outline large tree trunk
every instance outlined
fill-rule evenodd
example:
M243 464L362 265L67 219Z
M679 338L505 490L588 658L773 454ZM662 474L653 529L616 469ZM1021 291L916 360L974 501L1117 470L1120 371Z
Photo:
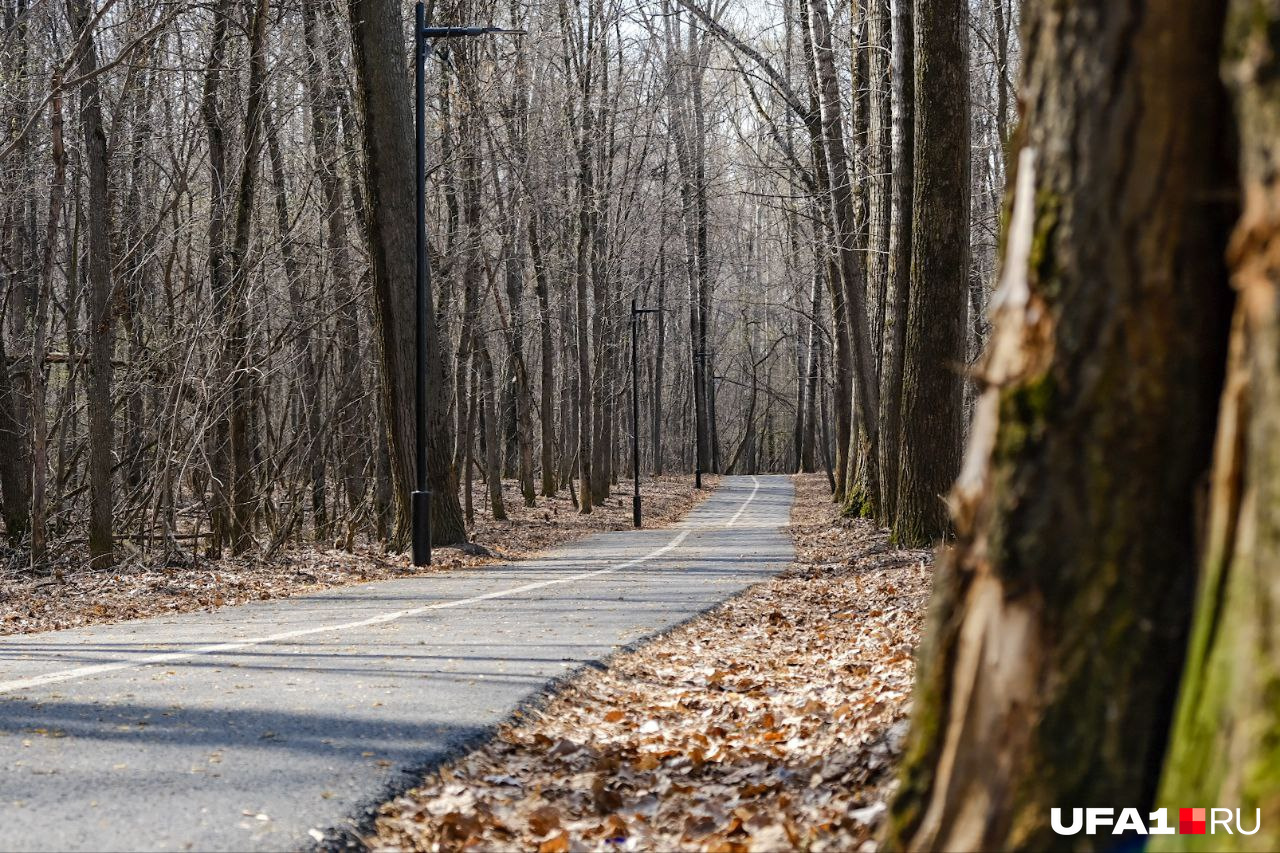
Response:
M927 545L946 534L949 519L943 499L959 470L962 437L963 395L962 365L966 363L968 289L970 257L969 47L968 0L915 0L915 143L912 242L906 313L902 355L901 416L901 465L892 527L896 542L912 546Z
M1193 494L1209 465L1230 303L1221 257L1227 229L1229 169L1220 132L1226 101L1216 77L1223 11L1217 0L1154 0L1139 8L1124 4L1063 5L1055 0L1028 3L1024 141L1001 287L993 301L996 328L981 370L983 384L964 466L951 496L958 543L938 566L927 638L922 649L901 785L891 816L888 845L908 849L1044 849L1063 845L1048 825L1051 806L1146 807L1152 802L1185 644L1196 561Z
M1280 2L1235 0L1227 25L1227 79L1233 84L1240 130L1243 214L1233 238L1229 257L1237 299L1227 380L1218 421L1219 428L1210 494L1207 544L1188 659L1160 799L1165 806L1218 805L1240 808L1243 827L1253 826L1261 809L1261 831L1254 835L1230 834L1160 836L1152 841L1155 849L1280 850L1280 788L1276 774L1280 764L1280 706L1275 691L1280 679L1280 250L1280 78L1276 77Z
M112 475L114 436L111 392L113 364L112 255L110 242L107 143L102 115L95 40L89 29L92 15L88 0L68 0L68 18L81 46L78 68L80 76L86 78L80 90L80 117L83 135L85 168L89 176L87 268L89 287L90 350L88 399L89 419L89 470L90 500L88 534L91 559L95 567L102 568L113 564L113 506Z
M411 519L409 501L415 481L413 465L415 332L414 255L415 238L414 139L410 88L404 70L409 64L404 43L404 29L400 4L348 0L361 109L364 118L367 183L366 229L371 253L381 375L381 400L389 441L397 515L392 545L401 549L408 544ZM445 353L435 321L428 338L430 413L427 435L433 522L431 539L439 545L466 541L466 530L458 497L457 471L450 460L453 438L448 419L448 385ZM436 317L432 306L427 315Z

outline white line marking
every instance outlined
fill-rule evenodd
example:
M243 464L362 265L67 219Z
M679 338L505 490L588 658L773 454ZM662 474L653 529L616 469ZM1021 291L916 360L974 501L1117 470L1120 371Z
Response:
M726 526L730 527L734 526L757 494L760 485L757 477L752 476L753 484L753 488L750 495Z
M240 641L200 646L183 651L156 654L132 660L84 666L6 682L0 682L1 694L103 674L238 650L254 646L279 642L327 632L335 632L382 624L436 610L449 609L574 581L584 580L617 572L647 562L676 548L686 539L690 531L684 529L665 545L647 554L612 567L524 585L466 598L416 607L351 622L300 629ZM750 495L727 525L732 527L753 500L759 488L759 480L753 476L754 487Z
M678 547L690 535L688 530L681 532L667 544L645 555L609 568L549 580L530 583L516 587L457 600L421 606L346 623L299 629L241 641L201 646L183 651L157 654L138 659L85 666L7 682L0 682L0 694L107 673L221 653L236 651L249 647L283 641L326 632L335 632L382 624L436 610L448 609L513 595L555 585L592 578L617 572L649 561Z

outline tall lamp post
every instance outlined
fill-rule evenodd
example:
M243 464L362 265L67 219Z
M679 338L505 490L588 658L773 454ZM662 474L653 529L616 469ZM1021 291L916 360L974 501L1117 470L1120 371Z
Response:
M633 479L633 523L636 528L642 527L642 509L639 480L640 457L639 446L639 403L638 386L639 380L638 357L638 337L639 323L642 315L659 313L659 309L638 308L637 300L633 299L631 306L631 359L632 381L632 445Z
M416 84L416 335L415 412L416 487L411 496L413 564L420 567L431 563L431 519L427 439L429 416L429 399L427 391L428 341L432 309L429 262L427 248L426 195L425 68L430 49L430 40L504 33L522 34L526 31L491 26L441 27L427 27L424 2L417 2L416 8L415 42Z

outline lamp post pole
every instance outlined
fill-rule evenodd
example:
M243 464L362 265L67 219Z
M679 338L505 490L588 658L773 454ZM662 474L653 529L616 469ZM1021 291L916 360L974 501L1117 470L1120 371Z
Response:
M695 437L695 488L699 490L703 489L703 475L701 449L702 445L703 421L698 415L697 406L697 393L696 388L692 393L694 409ZM704 349L696 349L693 354L696 362L693 377L695 382L702 376L705 384L705 369L706 362Z
M425 4L420 0L415 7L415 34L416 216L416 345L415 382L415 487L411 495L412 535L412 559L415 566L425 566L431 563L431 503L427 441L430 414L427 381L429 340L432 307L429 261L427 247L426 196L425 68L430 49L429 39L476 36L501 33L520 34L525 31L495 27L426 27Z
M428 426L427 378L430 287L430 273L427 255L425 138L425 70L428 46L425 31L425 6L421 1L416 6L415 44L416 80L415 106L416 140L416 331L415 410L416 485L411 502L413 529L413 562L415 566L429 565L431 561L431 524L426 437Z
M638 390L639 380L638 357L639 322L642 314L658 313L659 309L643 309L638 307L637 300L633 299L631 306L631 360L632 382L632 444L633 490L633 523L636 528L642 527L642 507L639 482L640 459L639 442L639 399Z

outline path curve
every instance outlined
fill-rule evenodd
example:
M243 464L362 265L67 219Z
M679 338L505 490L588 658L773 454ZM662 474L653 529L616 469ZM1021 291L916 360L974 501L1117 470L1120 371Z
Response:
M672 528L595 535L535 561L361 585L227 609L0 639L0 850L288 850L308 846L319 831L344 826L431 767L484 736L522 704L571 672L683 621L787 567L794 554L786 526L793 497L790 479L782 476L724 477L714 495Z

